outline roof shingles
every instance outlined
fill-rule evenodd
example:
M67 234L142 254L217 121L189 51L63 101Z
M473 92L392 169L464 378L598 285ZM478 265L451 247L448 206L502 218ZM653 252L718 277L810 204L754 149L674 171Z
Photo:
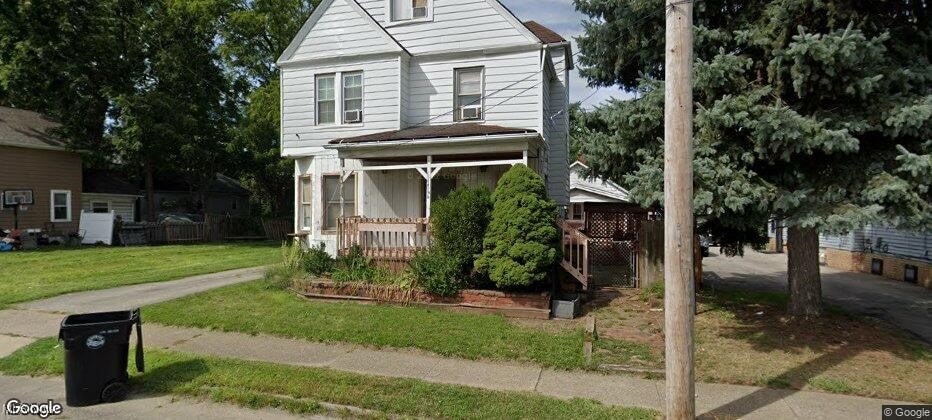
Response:
M527 29L531 31L543 44L550 44L568 42L563 37L554 31L532 20L523 23Z
M61 125L38 113L9 107L0 107L0 146L9 146L38 149L59 150L66 150L66 144L52 135L51 131Z
M537 134L535 130L523 128L516 128L474 123L462 123L458 124L420 126L400 130L388 131L352 137L331 140L329 144L347 144L427 139L467 137L512 134Z

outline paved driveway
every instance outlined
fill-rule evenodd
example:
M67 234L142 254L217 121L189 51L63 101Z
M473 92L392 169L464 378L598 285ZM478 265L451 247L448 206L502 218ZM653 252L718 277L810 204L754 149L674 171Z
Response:
M932 290L915 285L868 274L847 272L821 266L823 299L828 303L853 313L877 317L898 326L928 343L932 343ZM704 286L729 290L750 290L783 292L787 291L786 268L786 254L770 254L747 250L744 257L727 257L717 254L718 250L713 248L711 256L703 260L704 271L715 274L706 278Z

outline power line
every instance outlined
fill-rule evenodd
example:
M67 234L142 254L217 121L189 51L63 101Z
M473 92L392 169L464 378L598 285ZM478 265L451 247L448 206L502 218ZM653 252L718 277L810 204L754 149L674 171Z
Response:
M541 80L529 87L495 105L485 108L483 112L502 104L520 95L529 90L537 87L542 84L544 78L542 74L535 72L525 77L502 88L487 94L483 94L476 102L482 102L492 96L539 75L541 75ZM408 139L380 148L371 149L370 152L379 152L393 149L401 147L417 140L418 139ZM454 108L422 121L407 128L419 127L437 119L453 113L456 109ZM645 15L628 25L631 26L664 13L668 7L658 9L653 13ZM683 0L669 4L670 7L683 4L696 2L701 0ZM455 122L440 129L439 133L463 122ZM583 52L580 50L574 53L569 57L575 63L575 58ZM621 33L620 35L608 42L612 43L621 39L626 33ZM601 87L585 98L587 100L593 96L601 89ZM437 134L438 138L443 134ZM543 118L545 121L549 118Z

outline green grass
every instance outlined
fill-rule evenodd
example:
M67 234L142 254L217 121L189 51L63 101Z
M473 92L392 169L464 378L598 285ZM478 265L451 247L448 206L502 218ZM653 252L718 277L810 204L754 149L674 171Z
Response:
M299 297L293 293L272 288L261 280L222 288L144 308L143 315L148 322L256 334L266 334L324 342L344 342L378 347L417 348L445 356L469 359L512 360L531 362L544 366L567 369L584 367L582 329L554 333L516 325L497 315L481 315L411 306L368 305L353 303L310 301Z
M241 244L161 246L147 247L101 247L62 249L50 249L34 251L0 253L0 267L16 271L15 275L0 276L0 308L16 303L49 297L72 292L109 288L118 286L171 280L195 275L269 264L276 261L280 252L277 244L261 243Z
M299 367L199 356L151 349L146 351L147 373L134 373L131 380L134 392L191 396L209 398L215 401L233 403L252 408L276 407L295 413L311 413L324 411L321 402L351 406L377 411L385 415L439 418L537 418L650 419L658 417L658 413L644 409L607 406L595 401L580 399L563 400L530 393L494 391L455 385L435 384L417 380L387 378L341 372L320 368ZM0 372L18 375L62 375L62 351L53 338L37 342L0 361Z

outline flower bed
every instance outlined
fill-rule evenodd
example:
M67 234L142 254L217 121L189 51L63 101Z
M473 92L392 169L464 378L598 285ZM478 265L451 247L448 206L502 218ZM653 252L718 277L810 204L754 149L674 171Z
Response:
M368 301L423 305L454 308L487 313L495 313L510 317L542 319L550 319L550 292L528 293L466 289L452 296L445 297L428 293L419 288L406 289L401 287L352 282L338 283L327 281L313 280L300 283L297 290L304 297L318 299Z

